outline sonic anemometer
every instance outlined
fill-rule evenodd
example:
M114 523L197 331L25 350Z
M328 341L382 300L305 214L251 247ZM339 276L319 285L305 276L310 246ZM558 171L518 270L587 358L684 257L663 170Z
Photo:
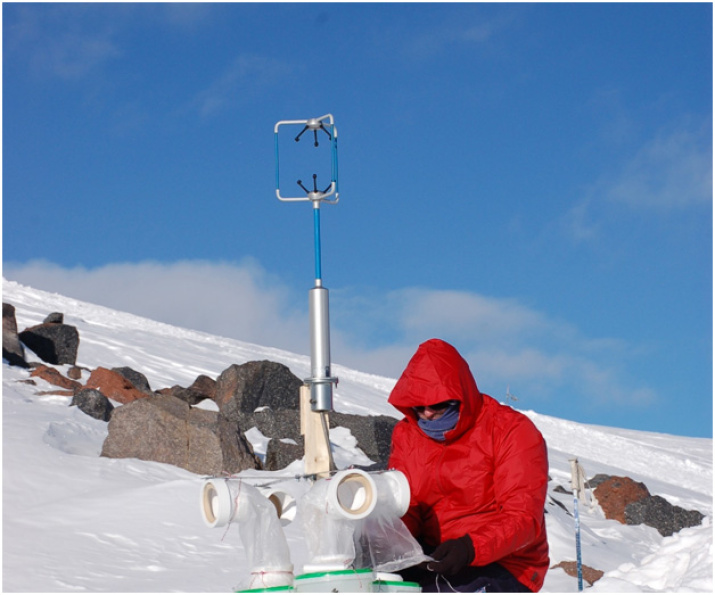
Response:
M276 197L282 202L311 202L313 209L315 275L315 285L309 292L309 307L311 338L311 378L304 380L311 388L311 410L316 411L332 411L333 387L339 382L336 377L331 376L328 290L322 285L320 222L320 203L336 204L339 200L337 166L337 132L332 114L327 114L321 117L302 120L285 120L277 122L274 127L276 174ZM279 131L282 126L303 126L293 140L299 144L303 133L313 131L313 149L320 148L319 136L326 135L329 143L329 172L330 181L322 191L318 188L318 173L312 173L312 190L303 183L304 177L298 178L297 185L304 194L297 196L282 196L281 188L280 146ZM302 155L303 159L294 159L292 163L298 162L300 167L314 167L313 160L308 160ZM321 186L325 186L325 181L321 181Z

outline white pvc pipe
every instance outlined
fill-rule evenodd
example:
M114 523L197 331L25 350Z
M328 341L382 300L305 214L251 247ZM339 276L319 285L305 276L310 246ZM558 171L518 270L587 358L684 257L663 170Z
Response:
M293 566L290 559L290 552L279 518L277 504L284 510L291 510L290 497L279 492L270 493L267 498L257 488L239 479L230 479L214 478L204 482L201 492L200 505L203 519L209 527L220 527L235 521L239 526L239 534L249 559L251 577L248 589L277 587L293 584Z
M246 506L239 507L237 497L242 487L248 490L255 489L272 504L282 526L286 526L295 519L297 508L295 498L285 492L270 488L255 488L240 480L235 480L220 478L214 478L204 482L201 492L200 505L203 521L211 528L224 526L233 521L241 522L250 509Z
M297 511L297 502L293 496L283 491L271 488L257 488L269 501L275 507L281 526L287 526L295 519Z
M410 492L408 483L404 475L398 471L371 474L359 469L348 469L336 473L333 477L316 481L311 489L301 500L300 504L304 533L309 551L310 562L306 567L312 571L339 570L349 567L354 561L358 553L355 548L354 538L357 532L363 534L372 528L364 525L374 517L382 520L377 524L390 530L392 519L398 523L409 505Z
M351 520L359 520L370 516L379 504L381 513L400 517L404 515L409 507L410 491L408 482L404 474L398 471L391 471L379 473L368 473L359 469L352 469L339 472L329 480L327 492L327 513Z

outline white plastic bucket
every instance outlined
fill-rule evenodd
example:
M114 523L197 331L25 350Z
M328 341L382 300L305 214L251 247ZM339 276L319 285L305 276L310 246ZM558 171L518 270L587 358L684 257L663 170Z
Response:
M295 577L295 591L306 593L327 593L334 592L357 593L367 593L372 592L372 585L374 577L372 569L363 569L351 570L351 569L335 571L310 573L301 575Z

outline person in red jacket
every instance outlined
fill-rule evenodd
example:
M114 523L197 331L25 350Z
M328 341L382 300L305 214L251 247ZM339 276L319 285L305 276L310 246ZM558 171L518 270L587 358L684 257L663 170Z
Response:
M441 340L433 339L420 345L390 394L389 402L405 416L394 428L388 467L405 473L410 486L411 497L409 508L402 520L433 560L402 572L404 580L418 580L425 592L451 591L466 592L536 592L541 589L549 563L544 507L548 478L547 448L543 437L528 417L480 392L467 363L453 346Z

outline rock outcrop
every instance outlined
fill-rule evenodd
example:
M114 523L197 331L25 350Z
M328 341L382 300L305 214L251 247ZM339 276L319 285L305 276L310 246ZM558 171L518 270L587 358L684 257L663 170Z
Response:
M235 427L226 427L216 412L193 408L184 401L170 395L160 395L153 397L136 400L115 409L109 422L109 432L102 449L102 456L114 458L134 458L171 464L199 474L217 475L223 473L237 473L245 469L260 468L260 464L247 440Z

